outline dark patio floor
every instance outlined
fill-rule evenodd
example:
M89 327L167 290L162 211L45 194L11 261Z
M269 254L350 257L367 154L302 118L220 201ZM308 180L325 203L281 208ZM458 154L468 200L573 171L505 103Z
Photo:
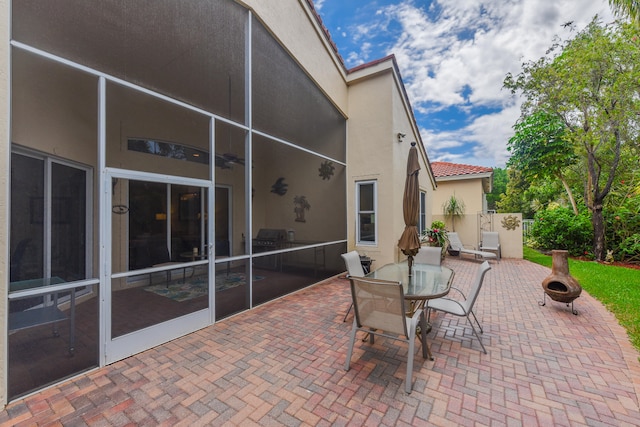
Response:
M506 259L492 264L475 309L484 328L483 341L489 354L483 354L465 319L442 315L431 316L434 329L428 336L435 361L424 360L416 350L413 392L408 396L404 391L406 345L379 337L374 345L358 341L349 373L343 370L352 316L343 324L342 318L350 302L347 280L336 278L219 322L210 327L106 367L76 377L11 404L0 415L1 425L155 425L244 425L346 425L397 426L408 425L573 426L640 426L640 354L632 347L623 328L603 306L584 291L574 304L580 315L574 316L566 305L548 300L545 307L537 305L543 296L541 283L551 270L522 260ZM479 263L469 259L447 258L445 263L456 271L455 283L462 287L470 281Z

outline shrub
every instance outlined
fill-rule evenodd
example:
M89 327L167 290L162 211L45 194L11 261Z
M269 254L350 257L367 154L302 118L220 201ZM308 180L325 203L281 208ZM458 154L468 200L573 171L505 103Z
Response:
M593 241L593 230L590 218L586 212L582 212L576 216L571 209L560 207L546 209L536 213L534 222L531 233L534 242L539 249L548 250L557 249L568 250L570 255L575 256L585 256L590 254Z
M617 250L619 254L620 259L630 262L640 262L640 234L637 233L625 239L618 245Z
M431 228L434 229L440 229L444 230L445 228L445 223L442 221L436 220L431 223Z
M606 241L607 249L611 250L615 259L627 262L636 262L640 261L640 236L638 232L640 229L640 196L634 195L630 195L622 200L622 202L609 206L604 212L606 228Z

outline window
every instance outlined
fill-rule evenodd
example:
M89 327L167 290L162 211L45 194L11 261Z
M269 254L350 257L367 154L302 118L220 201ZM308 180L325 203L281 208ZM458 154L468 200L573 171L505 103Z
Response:
M356 193L357 201L357 231L356 244L372 245L377 243L377 229L375 220L377 207L377 197L376 181L365 181L356 183L357 189Z
M128 139L128 150L156 155L163 157L205 164L209 164L209 155L206 151L176 143L153 140L145 139Z
M419 233L421 234L427 229L426 218L426 192L422 191L420 191L420 203L419 226Z

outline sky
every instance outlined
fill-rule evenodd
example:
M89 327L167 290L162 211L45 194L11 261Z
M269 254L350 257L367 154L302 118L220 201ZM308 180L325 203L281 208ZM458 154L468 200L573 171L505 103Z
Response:
M513 135L513 127L520 115L521 100L502 87L507 73L518 74L523 63L541 58L555 41L570 39L597 15L606 24L614 19L606 0L313 0L316 9L330 33L348 69L394 54L430 161L439 161L504 168L509 157L507 142Z

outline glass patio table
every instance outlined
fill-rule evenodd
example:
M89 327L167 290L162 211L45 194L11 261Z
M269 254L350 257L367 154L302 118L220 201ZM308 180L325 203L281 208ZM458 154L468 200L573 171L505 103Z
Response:
M365 277L369 278L399 282L403 285L404 298L409 302L409 311L407 314L410 318L417 310L425 308L425 302L430 299L440 298L448 294L455 274L452 269L438 265L422 264L414 262L410 272L407 262L387 264L365 275ZM421 321L421 327L425 327L426 332L430 331L431 327L423 317ZM427 348L430 359L434 359L426 342L422 344Z
M454 271L446 267L427 264L413 263L410 275L409 272L408 263L406 262L387 264L374 271L369 273L364 277L400 282L403 287L404 295L406 300L424 302L425 300L439 298L448 294L454 277Z

